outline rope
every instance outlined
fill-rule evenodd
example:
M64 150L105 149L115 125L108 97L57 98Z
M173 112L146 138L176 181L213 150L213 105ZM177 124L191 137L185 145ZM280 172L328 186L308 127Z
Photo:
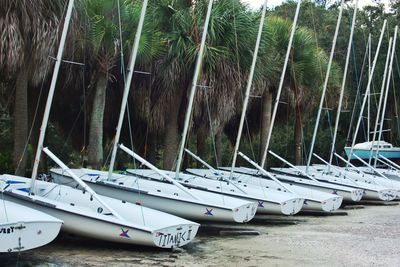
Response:
M354 103L351 117L349 130L346 139L346 146L349 141L351 141L351 137L352 127L355 117L356 107L357 101L360 105L361 101L361 93L360 95L361 82L363 77L364 71L366 65L367 53L368 49L368 45L367 43L362 66L360 73L360 77L358 78L356 63L355 52L354 43L352 44L353 56L353 61L354 71L356 78L357 90L356 97ZM366 136L364 124L364 120L361 120L363 127L361 127L364 131L364 137Z
M87 151L86 146L87 140L87 107L86 90L86 86L85 88L86 82L85 77L85 73L83 73L82 77L83 95L83 124L84 122L83 129L83 146L81 152L82 153L83 153L82 160L82 164L83 166L87 157Z
M82 83L83 89L83 96L84 100L80 107L80 110L74 121L62 146L62 148L60 154L63 154L71 137L72 135L72 133L75 128L80 116L83 111L84 115L84 147L82 148L82 152L85 152L86 136L86 120L85 116L86 110L85 104L86 106L85 90L85 86L84 79L83 77L83 85ZM83 76L84 77L84 73Z
M30 130L25 143L24 147L23 152L19 160L17 165L16 170L18 170L27 150L28 145L32 134L38 112L40 101L44 86L45 78L42 79L42 80L40 92L38 98L37 104L36 106L34 115ZM64 10L63 14L66 12L68 3L66 1L64 5ZM49 63L46 68L46 73L48 72L50 65ZM55 41L53 44L53 48L55 45Z
M394 95L395 104L396 120L397 128L398 138L400 138L400 125L398 112L397 103L396 97L395 90L394 91L393 89ZM400 77L400 69L398 60L396 51L395 53L396 67L398 76ZM391 85L395 88L394 80L393 81L393 85ZM392 75L392 79L394 79L394 78Z
M1 194L1 198L3 203L4 211L7 223L9 220L7 210L7 208L5 204L4 195L4 190L2 187Z
M218 164L219 161L217 153L215 138L215 133L214 135L213 127L211 119L211 114L209 105L207 89L205 87L203 88L206 92L205 97L207 110L210 127L211 141L211 145L212 145L215 158L216 165L217 169L219 167Z
M39 109L40 101L43 92L44 84L45 80L43 79L42 81L40 90L37 102L35 109L34 115L30 129L24 147L23 152L19 160L17 165L16 170L19 170L20 166L21 163L27 151L27 146L28 148L29 143L33 130L35 124ZM49 66L48 64L48 66L46 69L46 73L48 72Z

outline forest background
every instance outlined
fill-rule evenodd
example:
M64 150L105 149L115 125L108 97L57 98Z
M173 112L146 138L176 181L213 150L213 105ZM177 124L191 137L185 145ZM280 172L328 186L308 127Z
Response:
M86 166L104 168L108 163L119 112L127 63L135 34L142 0L77 0L51 113L45 144L71 167ZM174 168L191 83L207 5L206 0L151 0L147 12L132 86L121 141L157 166L170 170ZM15 173L19 175L30 175L54 61L67 0L2 0L0 7L0 173ZM214 166L227 166L231 160L249 71L260 17L260 10L255 10L238 0L215 0L208 34L204 59L190 129L188 147ZM296 164L302 164L306 161L338 14L339 0L304 0L301 7L298 26L292 47L276 124L273 131L270 149ZM258 161L265 145L273 105L278 85L297 1L289 0L268 10L264 28L242 143L240 150ZM379 4L364 7L358 14L346 89L344 108L340 123L336 150L343 155L343 147L351 142L352 132L366 85L369 65L367 43L370 34L372 56L374 56L383 21L388 19L388 28L384 38L371 89L370 130L375 122L378 102L389 40L400 21L400 0L390 0L389 7ZM349 37L354 4L350 1L345 6L315 150L317 154L327 158L331 144L333 128ZM399 145L400 127L397 109L400 69L396 53L386 115L385 140ZM117 169L135 166L135 161L120 152L117 157ZM365 117L357 139L360 143L368 138L367 121ZM45 171L52 163L43 158L40 170ZM184 166L195 165L194 161L185 156ZM268 165L280 165L279 161L269 158Z

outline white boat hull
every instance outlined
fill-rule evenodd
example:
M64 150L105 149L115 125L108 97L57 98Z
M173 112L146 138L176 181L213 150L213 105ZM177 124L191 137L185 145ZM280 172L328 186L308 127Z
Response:
M235 186L231 183L223 181L218 181L181 173L177 181L186 187L192 190L196 189L201 191L217 193L223 195L224 199L227 196L241 199L247 201L258 203L257 210L257 214L267 214L292 215L298 213L301 209L303 205L304 199L298 197L288 193L282 192L272 192L253 185L243 184ZM157 174L150 170L135 169L137 170L128 169L127 172L140 177L145 177L155 179L161 179ZM162 171L167 175L173 177L175 173L166 171Z
M250 221L255 215L257 207L257 203L240 200L240 199L229 197L224 198L219 194L194 189L190 191L201 199L196 201L188 194L182 190L171 184L159 181L139 179L129 175L124 175L114 174L111 181L106 180L108 173L95 170L83 169L73 169L72 171L88 184L99 194L133 203L165 212L188 219L198 221L231 222L235 222L242 223ZM57 183L69 185L75 187L76 185L67 174L62 174L61 169L51 169L52 176Z
M344 171L341 173L333 171L329 174L324 173L325 168L317 168L317 166L309 166L309 174L314 178L321 181L334 184L339 185L361 189L364 191L362 198L362 200L376 200L391 201L396 197L396 193L393 189L377 185L370 182L363 182L357 174L354 178L348 176L349 172ZM273 171L290 175L298 176L298 171L294 169L290 168L273 168ZM304 168L304 166L297 166L297 168Z
M343 198L340 196L328 193L323 192L318 190L314 190L306 188L293 184L289 184L283 183L290 191L299 196L305 200L302 210L313 211L317 211L330 212L335 210L339 208L342 202ZM235 173L231 179L231 181L237 184L249 184L276 191L286 191L286 189L274 181L246 174ZM212 178L217 179L218 176L216 176L208 170L202 169L187 169L188 172L202 176L206 176L212 179ZM230 173L226 171L221 170L218 175L222 175L228 179Z
M62 225L62 221L39 211L5 200L0 200L0 204L1 208L0 213L0 252L20 252L40 247L49 243L56 238Z
M108 205L118 213L123 215L122 219L116 217L103 209L89 194L77 189L65 186L50 183L42 181L36 181L36 188L38 188L36 195L29 195L26 189L30 183L30 179L8 175L2 175L0 178L14 183L4 192L5 199L12 201L46 213L65 222L62 227L63 231L81 236L114 242L167 248L182 246L192 241L198 230L199 224L168 214L118 200L106 197L101 197Z
M313 190L318 190L327 193L338 195L343 197L343 201L350 202L359 202L365 192L361 189L355 188L318 181L314 181L310 179L286 175L277 175L272 173L275 177L285 184L294 185ZM257 170L243 167L236 167L235 172L253 175L254 176L262 176Z

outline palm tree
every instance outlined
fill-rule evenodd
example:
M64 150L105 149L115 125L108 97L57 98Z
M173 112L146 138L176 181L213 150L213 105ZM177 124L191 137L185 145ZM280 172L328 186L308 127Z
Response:
M323 73L326 73L328 59L326 53L317 46L313 34L307 28L299 27L296 31L293 47L291 52L290 61L289 84L291 100L295 110L295 127L294 131L295 153L295 164L302 164L302 150L304 117L305 111L310 111L314 107L320 93L323 82ZM331 71L329 83L329 88L335 91L339 88L340 83L338 67L334 64Z
M261 75L260 79L256 82L257 93L262 96L261 101L260 128L260 135L259 158L261 160L266 145L268 133L269 132L272 113L273 97L279 85L279 79L282 71L283 61L289 41L289 37L291 28L291 24L289 21L279 17L273 16L266 17L265 27L265 31L269 33L270 37L268 42L264 42L260 52L260 59L262 62Z
M103 163L103 122L106 98L107 88L109 82L113 77L112 73L117 61L121 45L118 41L118 33L117 6L115 1L108 0L104 1L96 0L89 0L81 3L80 9L82 16L82 22L85 15L88 19L87 27L89 28L83 32L89 33L86 40L86 46L92 50L93 69L92 78L95 88L92 106L89 130L88 159L88 163L98 169Z
M29 85L35 86L47 76L52 62L48 56L54 54L54 45L57 40L57 33L65 0L40 0L34 1L22 0L18 1L10 0L5 0L0 6L0 34L1 38L0 59L0 71L10 80L15 81L14 129L14 166L16 175L24 175L27 161L26 147L28 140L28 91Z
M177 151L177 141L179 134L179 122L183 120L183 115L185 111L187 90L191 83L192 74L200 37L198 33L202 31L204 15L207 5L207 1L196 1L194 6L189 5L189 1L176 1L172 7L169 1L159 0L157 9L159 28L162 32L163 39L166 46L164 54L155 60L151 68L154 75L151 82L151 91L143 92L140 105L151 132L164 136L164 147L163 164L165 169L172 169ZM208 96L213 128L215 132L221 132L223 127L236 111L238 107L239 100L243 70L247 71L246 66L250 65L252 51L248 41L253 42L253 21L248 9L237 0L220 0L215 2L211 16L201 78L199 84L208 85ZM193 115L193 124L198 130L198 140L205 140L208 131L209 120L207 111L205 91L199 89ZM199 151L203 145L199 143ZM236 60L239 55L241 60Z
M209 34L209 40L205 56L201 84L207 86L199 90L197 96L194 108L193 121L196 128L197 142L197 154L203 157L205 141L210 132L213 134L216 142L220 140L220 136L225 126L231 119L235 115L240 112L242 104L242 92L246 85L247 79L247 72L249 71L258 28L254 26L259 24L259 14L255 15L245 6L240 1L220 0L215 3L211 19ZM269 39L268 33L264 32L264 41ZM220 154L215 161L220 162ZM216 144L216 148L220 147L220 144ZM256 79L259 76L257 70ZM221 151L217 151L217 155Z
M90 50L93 61L92 80L95 87L90 122L88 152L88 163L96 168L100 168L103 162L103 156L104 114L106 106L107 89L110 82L116 80L117 65L125 63L120 61L120 54L122 49L127 50L134 38L140 12L141 5L141 1L131 1L127 0L121 1L120 8L115 0L87 0L82 3L81 9L82 15L88 18L87 28L82 33L89 33L85 41ZM149 39L142 38L139 51L139 56L143 60L153 55L147 51ZM121 25L119 25L119 15L121 20ZM120 26L122 35L120 37ZM127 54L131 53L128 49ZM151 30L147 29L148 33Z

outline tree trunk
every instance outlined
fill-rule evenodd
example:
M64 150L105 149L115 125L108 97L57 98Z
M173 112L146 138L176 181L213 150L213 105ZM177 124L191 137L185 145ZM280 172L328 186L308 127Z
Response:
M27 151L25 151L25 146L27 141L28 135L28 80L27 71L23 68L21 68L16 81L15 105L14 112L14 150L13 161L15 169L15 175L24 176L26 171L27 155Z
M296 105L295 112L295 160L295 164L297 165L301 165L302 163L302 139L303 113L301 107L298 105Z
M173 168L177 153L177 147L178 125L178 118L180 106L182 98L183 91L182 89L178 89L172 102L170 106L168 114L166 120L166 125L164 141L164 145L163 168L166 170L172 170Z
M43 94L41 98L39 98L40 94L37 90L29 90L28 95L28 104L29 124L31 128L32 126L32 130L29 141L32 146L33 153L37 152L38 141L40 133L40 129L45 108L47 95ZM46 155L42 152L39 164L39 172L47 169L47 159ZM33 154L30 161L30 167L32 170L34 163L35 155ZM47 139L45 137L44 144L44 148L46 145ZM36 111L36 106L38 108Z
M205 150L207 134L203 126L199 129L198 129L196 134L197 136L197 143L196 141L197 149L197 154L200 158L205 159ZM201 168L203 166L198 160L196 164L198 168Z
M266 147L267 137L269 133L271 118L273 94L268 90L263 93L262 100L261 114L260 119L261 117L260 124L260 138L259 159L260 164Z
M93 101L89 133L88 156L88 164L97 169L101 168L103 161L103 122L105 106L107 84L108 80L106 75L101 73L97 80L95 96Z
M216 161L217 167L222 166L222 130L215 135L215 138L216 154L217 158Z

